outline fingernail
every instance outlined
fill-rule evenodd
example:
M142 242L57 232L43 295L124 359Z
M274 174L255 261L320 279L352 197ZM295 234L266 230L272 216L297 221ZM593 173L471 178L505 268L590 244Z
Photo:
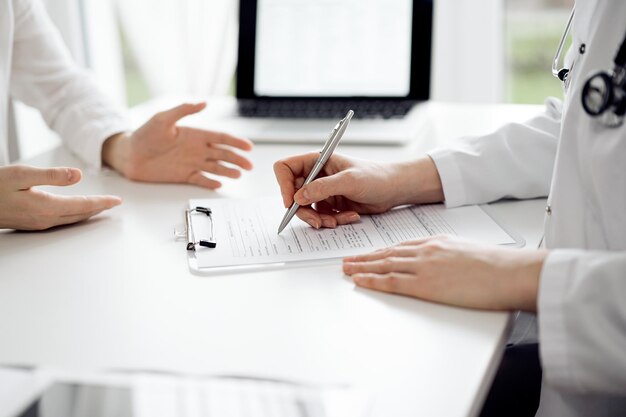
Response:
M324 227L329 228L335 228L336 226L336 224L334 220L332 219L322 219L322 223Z
M348 218L349 223L350 222L354 222L359 220L360 219L360 215L356 213L353 214L351 214Z
M122 199L120 197L116 196L108 196L111 198L112 202L112 207L120 205L122 203Z
M304 189L301 195L303 200L304 200L303 203L308 203L310 199L310 195L309 194L308 189Z

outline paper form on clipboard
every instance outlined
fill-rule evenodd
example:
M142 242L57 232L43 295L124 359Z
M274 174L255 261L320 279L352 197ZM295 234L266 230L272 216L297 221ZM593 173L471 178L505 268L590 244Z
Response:
M214 269L219 270L270 266L335 259L365 253L406 241L441 234L454 235L486 244L523 246L523 240L506 230L481 206L470 206L448 209L442 204L400 207L378 215L362 215L360 221L332 229L315 229L295 217L281 234L277 235L277 229L285 210L280 200L269 198L251 199L206 199L190 200L190 207L203 206L212 210L216 248L200 248L190 255L191 268L208 274ZM199 236L210 233L210 224L203 215L192 216L194 233Z

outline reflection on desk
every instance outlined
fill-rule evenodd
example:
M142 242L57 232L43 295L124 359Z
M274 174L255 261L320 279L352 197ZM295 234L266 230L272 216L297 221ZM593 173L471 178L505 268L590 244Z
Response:
M18 406L18 413L11 413L10 417L225 417L365 417L367 405L367 397L347 387L337 386L318 386L286 381L224 376L208 377L156 374L142 372L97 374L93 375L77 375L40 371L31 371L33 375L44 374L48 382L36 392L35 387L23 390L24 402Z

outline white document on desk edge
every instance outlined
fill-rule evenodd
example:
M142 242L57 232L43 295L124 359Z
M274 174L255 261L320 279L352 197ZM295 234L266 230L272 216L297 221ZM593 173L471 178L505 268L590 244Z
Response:
M279 236L276 231L286 210L279 199L269 198L243 199L227 199L190 199L190 209L199 206L212 209L213 237L217 244L216 248L198 247L194 253L190 251L190 262L192 268L205 272L220 270L282 265L288 263L309 263L366 253L403 242L441 234L452 235L486 244L523 246L519 238L514 237L480 206L467 206L448 209L442 204L400 207L377 215L362 215L360 221L332 229L315 229L295 217ZM193 213L191 219L196 239L208 239L211 235L211 222L205 214Z

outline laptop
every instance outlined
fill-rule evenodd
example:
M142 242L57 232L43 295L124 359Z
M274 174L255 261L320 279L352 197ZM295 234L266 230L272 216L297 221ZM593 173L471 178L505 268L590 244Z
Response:
M432 0L240 0L239 50L236 83L237 116L228 121L228 130L258 142L323 142L334 124L351 109L356 113L342 143L367 144L402 144L415 136L419 126L420 103L429 99L431 72L431 46L433 9Z

